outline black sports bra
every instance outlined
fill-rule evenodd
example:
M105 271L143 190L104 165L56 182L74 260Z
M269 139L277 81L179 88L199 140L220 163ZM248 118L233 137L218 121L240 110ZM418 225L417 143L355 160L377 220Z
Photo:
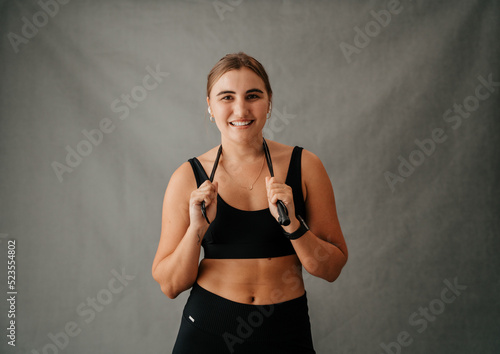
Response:
M277 257L295 254L295 251L290 241L283 234L282 228L270 212L269 208L253 211L246 211L235 208L228 204L218 194L217 199L217 216L211 223L202 241L206 259L232 259L265 258ZM302 148L297 146L293 150L285 183L292 188L296 215L300 215L305 219L305 204L302 191L301 172L301 158ZM188 160L192 166L198 187L209 178L198 159L193 158Z

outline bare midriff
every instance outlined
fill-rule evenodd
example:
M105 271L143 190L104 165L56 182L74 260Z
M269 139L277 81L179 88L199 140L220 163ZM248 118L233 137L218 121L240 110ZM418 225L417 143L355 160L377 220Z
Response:
M294 299L303 295L305 290L302 275L301 263L296 255L289 255L280 257L252 259L203 259L199 266L197 282L202 288L222 297L236 302L255 305L261 305L274 304Z

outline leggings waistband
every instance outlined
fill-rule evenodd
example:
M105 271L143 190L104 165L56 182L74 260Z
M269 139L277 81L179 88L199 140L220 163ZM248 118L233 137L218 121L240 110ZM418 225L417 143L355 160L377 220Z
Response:
M203 331L219 336L229 333L244 332L252 332L252 337L247 340L267 340L281 333L288 335L295 330L310 329L306 292L298 298L280 303L267 305L255 305L239 303L222 297L203 288L195 282L183 312L184 318Z

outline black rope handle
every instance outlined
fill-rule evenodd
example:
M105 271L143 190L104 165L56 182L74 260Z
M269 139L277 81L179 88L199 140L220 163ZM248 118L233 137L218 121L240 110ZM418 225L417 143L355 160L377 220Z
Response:
M209 182L213 182L213 181L217 167L218 167L219 160L222 152L222 145L220 145L217 154L209 180L211 181ZM205 201L202 201L201 208L202 215L204 216L208 224L210 224L206 211L206 208Z
M282 200L277 200L277 206L279 217L278 216L278 221L280 225L286 226L290 224L290 220L288 215L288 211L285 205ZM269 149L265 140L264 138L263 140L263 145L268 167L271 177L274 177L274 173L270 154Z

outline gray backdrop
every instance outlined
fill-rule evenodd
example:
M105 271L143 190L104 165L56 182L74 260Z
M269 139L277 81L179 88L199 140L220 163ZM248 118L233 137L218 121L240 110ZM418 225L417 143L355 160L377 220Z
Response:
M170 301L151 277L151 265L159 241L162 198L171 174L183 162L220 143L217 128L208 122L205 99L206 75L219 58L230 52L244 51L260 60L268 71L274 91L274 110L264 134L267 138L306 148L320 156L334 185L339 217L350 252L348 264L334 284L306 275L314 341L318 353L496 353L500 352L499 285L499 119L499 1L240 1L66 1L44 0L38 1L1 1L1 40L0 123L1 170L0 281L1 296L14 301L0 301L1 353L170 353L188 292ZM16 294L7 294L8 240L15 240ZM15 347L8 344L9 313L15 313Z

